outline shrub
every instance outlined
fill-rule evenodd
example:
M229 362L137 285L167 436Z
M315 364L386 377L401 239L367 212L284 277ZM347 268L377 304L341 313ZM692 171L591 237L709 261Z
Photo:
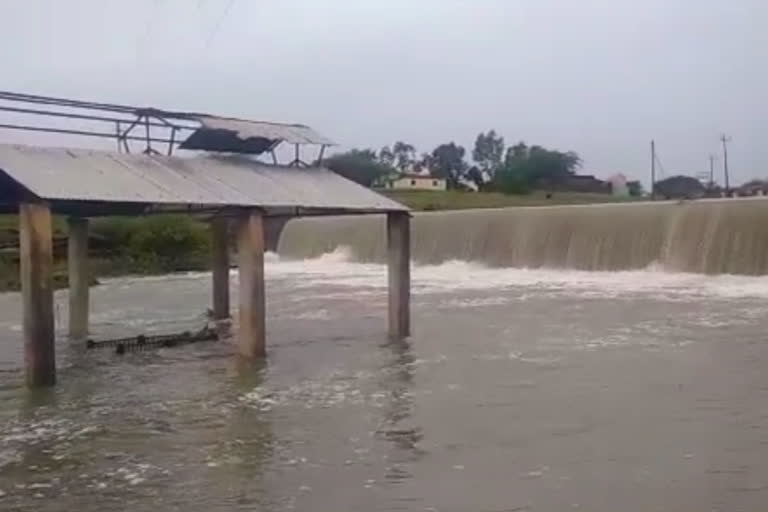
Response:
M174 215L161 215L141 218L116 218L102 219L94 222L93 233L101 237L105 246L113 259L125 261L132 271L147 273L204 268L210 247L209 233L206 225L189 217Z
M139 225L130 238L130 251L137 256L149 254L153 254L162 259L171 259L180 255L207 252L210 246L210 238L205 225L188 217L180 216L158 216L139 219Z

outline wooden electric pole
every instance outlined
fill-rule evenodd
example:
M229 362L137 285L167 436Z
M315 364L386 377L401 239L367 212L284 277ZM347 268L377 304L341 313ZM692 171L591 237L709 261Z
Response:
M709 188L714 188L714 164L716 157L715 155L711 154L709 156L710 167L709 178L709 185L708 183Z
M724 170L724 179L725 185L726 195L730 196L729 171L728 164L728 160L727 143L732 139L724 134L722 134L720 138L723 146Z
M651 139L651 199L655 201L655 166L656 162L655 147L655 141Z

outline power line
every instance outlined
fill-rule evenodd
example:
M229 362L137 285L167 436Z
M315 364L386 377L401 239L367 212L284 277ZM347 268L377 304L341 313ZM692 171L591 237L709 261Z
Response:
M667 174L665 170L661 160L657 152L655 155L656 166L657 165L660 171L659 176L663 178L667 176Z
M221 15L218 19L212 31L205 42L207 47L211 42L218 32L220 28L230 11L234 3L234 0L229 0L223 11Z

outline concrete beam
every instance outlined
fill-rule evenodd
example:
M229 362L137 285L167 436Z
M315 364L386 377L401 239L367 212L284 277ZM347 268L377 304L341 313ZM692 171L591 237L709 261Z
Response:
M238 350L241 355L250 358L264 357L266 353L265 338L265 295L264 272L264 221L262 215L256 210L245 211L238 219L237 226L238 258L239 266L239 315Z
M224 217L213 218L211 225L212 247L212 308L214 320L222 320L230 318L229 257L228 241L229 225L229 220Z
M399 212L387 214L388 271L389 315L389 334L392 339L402 339L410 336L410 214Z
M87 338L89 325L89 297L90 279L88 259L88 220L83 218L73 218L68 219L69 232L68 247L69 312L69 336L73 339Z
M51 214L48 205L27 203L19 206L20 235L20 274L22 291L24 347L27 385L31 387L51 386L55 384L56 379L52 265L52 229Z

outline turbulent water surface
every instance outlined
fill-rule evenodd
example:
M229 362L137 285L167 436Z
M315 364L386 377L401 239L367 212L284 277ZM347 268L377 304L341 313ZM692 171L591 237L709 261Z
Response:
M109 351L86 351L63 340L58 343L59 385L53 390L30 392L22 388L19 295L0 296L0 510L123 510L414 511L763 511L768 500L768 277L675 273L656 267L620 272L499 268L458 261L414 266L414 336L405 343L390 343L385 338L386 276L382 265L355 263L354 249L341 249L307 261L267 258L269 360L262 368L238 364L229 342L212 342L117 356ZM201 326L210 293L210 275L194 274L158 278L110 280L92 291L96 335L176 331ZM59 329L66 328L66 292L56 295Z

